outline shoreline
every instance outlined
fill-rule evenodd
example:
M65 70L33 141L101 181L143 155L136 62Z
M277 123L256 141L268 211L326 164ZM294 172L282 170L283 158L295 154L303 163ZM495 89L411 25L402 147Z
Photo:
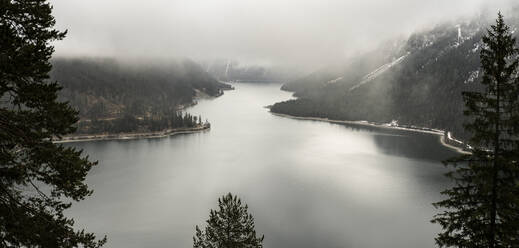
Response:
M188 128L179 128L169 129L161 131L151 132L130 133L108 134L102 134L80 135L75 135L62 137L62 139L53 141L53 143L67 143L82 142L97 141L120 140L148 139L169 137L175 135L180 134L184 134L195 133L205 131L210 129L210 125L204 125L200 127Z
M408 126L400 126L388 123L387 124L364 121L335 120L326 118L314 117L303 117L290 115L286 114L276 113L269 110L272 115L288 118L300 120L306 120L319 121L338 124L344 124L355 125L368 126L372 127L389 129L425 133L431 134L438 135L440 139L440 143L444 146L462 154L470 154L470 152L464 149L464 143L460 141L453 138L450 133L443 130L422 127Z

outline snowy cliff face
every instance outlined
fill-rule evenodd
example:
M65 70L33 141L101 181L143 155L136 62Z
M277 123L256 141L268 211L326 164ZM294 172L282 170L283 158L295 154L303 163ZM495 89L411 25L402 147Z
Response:
M332 69L323 69L308 76L285 85L284 89L293 91L305 101L305 106L314 105L313 113L317 113L322 117L355 120L365 120L381 122L396 120L401 124L408 124L453 130L455 135L462 136L463 108L461 92L478 89L481 78L479 55L482 45L481 38L495 20L483 16L479 16L472 19L440 24L430 29L414 33L406 39L387 44L373 52L362 56L344 66L337 66ZM513 32L518 33L519 21L519 8L515 16L510 15L505 20ZM277 109L296 109L297 102L279 105Z

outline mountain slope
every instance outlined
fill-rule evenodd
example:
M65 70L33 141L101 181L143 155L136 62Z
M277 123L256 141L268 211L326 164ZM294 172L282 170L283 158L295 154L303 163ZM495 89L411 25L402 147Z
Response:
M68 101L79 111L82 118L106 118L120 116L125 113L130 113L134 115L144 115L148 113L174 110L193 103L194 99L198 92L204 93L210 96L217 96L222 93L222 89L226 89L230 86L218 82L208 74L198 65L190 61L174 62L163 64L156 63L128 64L109 59L67 59L60 58L52 60L53 68L50 79L57 80L64 88L61 93L62 99Z
M340 70L320 71L301 79L284 85L283 89L294 91L298 99L275 104L270 110L274 112L302 116L310 116L344 120L364 120L376 122L389 122L395 119L400 124L411 125L450 130L460 137L467 137L462 128L463 118L463 104L461 92L478 89L481 74L479 70L479 55L482 36L492 20L483 16L457 23L446 23L426 31L416 33L397 45L391 45L392 49L382 48L361 57ZM518 14L505 20L516 30L519 25Z
M220 96L225 88L230 90L230 86L219 82L207 73L198 65L190 61L161 63L125 63L110 59L94 59L76 58L70 59L58 58L52 60L53 68L50 78L59 82L64 87L59 96L62 101L68 101L73 107L79 111L80 120L78 124L78 133L83 134L142 132L159 131L174 128L194 127L202 123L201 117L189 115L180 111L186 106L193 104L197 95Z

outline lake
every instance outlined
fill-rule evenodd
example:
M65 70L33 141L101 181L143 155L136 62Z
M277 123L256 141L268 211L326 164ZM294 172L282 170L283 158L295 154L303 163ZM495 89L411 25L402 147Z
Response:
M86 227L88 231L108 236L107 247L125 248L132 247L191 247L196 224L203 227L211 209L216 209L218 198L228 192L236 194L246 203L255 219L257 233L265 235L264 247L295 248L315 247L386 248L433 248L435 234L440 231L439 226L429 222L436 211L430 204L442 198L439 193L451 183L442 175L447 171L440 161L456 154L448 148L442 146L437 135L406 131L285 118L273 115L264 106L291 98L291 93L280 91L280 84L256 84L234 83L235 89L216 99L200 100L198 104L188 109L191 114L200 114L211 122L211 130L193 134L184 134L155 139L83 142L66 144L80 147L95 160L99 160L99 165L90 172L86 182L96 192L86 200L75 204L67 213L75 218L78 227Z

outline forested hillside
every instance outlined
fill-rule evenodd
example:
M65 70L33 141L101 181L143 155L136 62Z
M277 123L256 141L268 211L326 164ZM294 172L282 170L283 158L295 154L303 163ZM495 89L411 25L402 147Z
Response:
M70 102L72 106L78 110L81 118L78 132L84 133L146 131L168 128L193 126L200 122L199 118L185 114L179 113L184 107L193 104L197 95L217 96L222 94L222 90L231 88L230 86L219 82L209 75L198 65L190 61L162 63L124 63L112 59L59 58L52 60L53 68L50 78L59 82L64 88L61 92L60 99Z
M462 92L480 87L478 83L481 78L479 56L482 36L494 17L482 15L475 18L454 23L444 23L429 30L415 33L405 40L392 42L341 67L327 68L284 85L283 89L295 92L298 99L275 104L271 107L272 112L301 116L320 117L343 120L364 120L376 122L389 122L394 120L403 125L412 125L450 130L460 137L466 137L461 124L464 122ZM519 9L516 9L515 14L507 16L506 20L516 31L519 24Z

